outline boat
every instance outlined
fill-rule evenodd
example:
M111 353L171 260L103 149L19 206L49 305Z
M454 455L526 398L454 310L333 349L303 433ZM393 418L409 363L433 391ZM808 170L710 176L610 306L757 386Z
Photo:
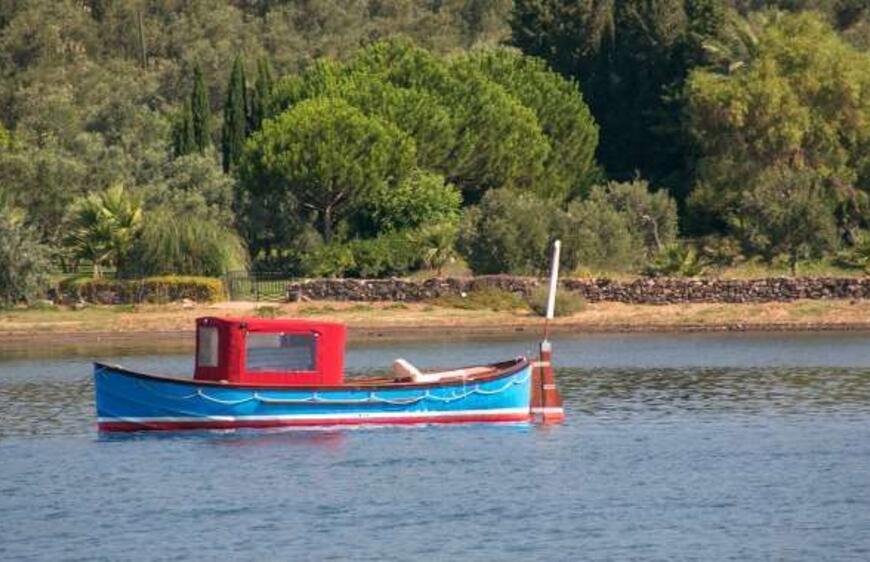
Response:
M183 378L139 372L106 363L93 364L98 429L104 433L155 430L183 430L405 424L441 424L467 422L558 423L564 419L564 410L551 365L552 348L545 331L538 358L520 357L495 363L434 371L422 371L405 359L396 359L388 376L346 379L344 375L346 328L342 323L294 319L200 317L197 321L194 377ZM551 278L547 320L552 319L558 259L557 241Z
M104 432L156 430L221 429L354 425L423 424L471 422L552 422L564 417L549 360L531 360L523 356L497 363L437 371L421 371L404 359L397 359L389 376L345 380L343 368L346 327L340 323L290 319L233 318L205 317L197 320L195 372L193 378L172 377L139 372L114 365L95 362L94 375L98 429Z

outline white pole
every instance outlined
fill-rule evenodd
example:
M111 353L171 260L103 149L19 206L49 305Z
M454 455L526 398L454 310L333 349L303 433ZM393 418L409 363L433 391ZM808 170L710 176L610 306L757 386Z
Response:
M557 288L559 266L560 250L560 241L556 240L554 243L553 255L552 259L550 280L546 319L551 321L554 317L555 305L555 300Z

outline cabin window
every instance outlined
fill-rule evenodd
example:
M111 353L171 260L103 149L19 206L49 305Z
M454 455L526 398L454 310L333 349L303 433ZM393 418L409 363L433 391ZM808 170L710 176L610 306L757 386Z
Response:
M197 365L203 367L218 367L218 329L215 327L200 327L198 333L198 344Z
M249 333L246 340L246 369L250 372L282 372L309 371L315 371L316 344L317 340L316 334L271 334Z

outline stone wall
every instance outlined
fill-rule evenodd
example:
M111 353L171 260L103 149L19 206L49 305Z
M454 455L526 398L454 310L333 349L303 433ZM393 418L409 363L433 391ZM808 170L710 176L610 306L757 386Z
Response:
M607 301L640 304L707 303L783 302L801 299L870 299L870 278L778 278L747 280L646 278L627 282L604 279L563 279L560 284L565 289L578 292L591 302ZM379 280L327 279L309 280L288 285L288 300L384 301L403 302L417 302L444 296L461 294L488 287L495 288L526 295L535 288L546 284L540 279L506 276L483 276L465 279L450 278L415 281L396 279Z

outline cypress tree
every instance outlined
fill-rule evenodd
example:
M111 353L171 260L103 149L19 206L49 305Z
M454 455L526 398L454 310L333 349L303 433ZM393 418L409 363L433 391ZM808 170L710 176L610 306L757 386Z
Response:
M241 154L246 136L247 130L248 108L247 91L244 68L244 58L240 55L235 59L229 81L224 109L224 120L222 132L222 141L221 146L223 159L222 161L224 173L228 173L237 164Z
M257 75L250 107L251 111L250 116L250 131L260 129L263 120L270 114L271 95L273 83L271 69L267 59L262 58L258 60L257 69Z
M173 135L172 144L175 157L180 157L192 153L196 148L193 132L193 122L191 108L191 102L187 100L177 116L173 125Z
M191 97L191 106L193 138L195 146L200 152L204 152L211 143L211 115L208 94L200 67L197 65L194 69L194 80L193 89Z

